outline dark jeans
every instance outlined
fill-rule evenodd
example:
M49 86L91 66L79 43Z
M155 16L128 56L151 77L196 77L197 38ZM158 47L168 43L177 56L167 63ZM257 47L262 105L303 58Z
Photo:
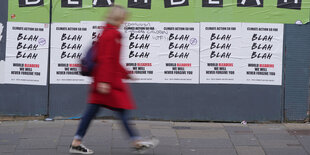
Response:
M84 137L92 119L95 117L101 107L100 105L96 104L88 104L85 112L82 117L78 127L78 129L76 133L74 138L80 140ZM128 111L124 109L113 108L109 108L117 112L118 115L122 122L124 127L128 134L131 139L134 140L138 138L138 137L135 131L129 126L128 121Z

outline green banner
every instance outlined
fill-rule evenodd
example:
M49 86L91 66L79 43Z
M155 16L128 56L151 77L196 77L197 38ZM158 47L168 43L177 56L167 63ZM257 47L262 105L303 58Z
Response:
M284 4L285 0L209 0L175 0L175 3L187 2L188 4L170 7L168 3L174 0L137 0L137 5L130 6L130 3L135 3L135 0L115 0L115 4L119 4L125 6L130 11L131 15L130 21L149 21L172 22L244 22L267 23L294 23L298 21L305 23L309 22L310 10L310 0L300 0L295 4L295 0L288 0L288 4ZM104 15L108 7L96 7L91 0L81 0L81 3L79 7L74 6L70 7L62 5L62 0L53 0L53 22L69 22L92 21L99 21L104 19ZM208 5L207 2L219 2L222 1L222 4L216 6ZM97 0L98 3L106 0ZM260 6L256 4L260 2ZM138 7L140 3L141 7ZM149 3L148 6L145 4ZM141 4L145 2L148 3Z
M24 22L43 23L49 23L50 19L50 1L48 0L40 0L36 2L37 1L23 0L8 0L8 21L13 22Z
M300 20L303 24L309 22L310 10L310 0L52 0L52 22L69 22L92 21L99 21L104 20L104 15L110 3L120 4L127 8L131 14L130 21L149 21L172 22L243 22L266 23L295 23ZM24 22L47 23L49 22L50 14L50 0L9 0L8 13L8 20L14 22Z

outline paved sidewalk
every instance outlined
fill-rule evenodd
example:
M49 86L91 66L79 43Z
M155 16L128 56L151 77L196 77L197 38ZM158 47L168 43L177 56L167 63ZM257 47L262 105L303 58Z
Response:
M158 147L145 154L164 155L265 155L310 155L310 124L249 124L245 125L233 123L197 123L175 122L151 121L132 121L132 123L139 131L142 136L156 136L161 142ZM77 127L78 121L74 120L58 120L54 121L9 121L0 123L0 155L69 155L67 146L71 143L72 137ZM118 122L111 120L95 120L92 124L88 132L84 141L85 145L94 150L96 155L127 155L131 154L127 138Z

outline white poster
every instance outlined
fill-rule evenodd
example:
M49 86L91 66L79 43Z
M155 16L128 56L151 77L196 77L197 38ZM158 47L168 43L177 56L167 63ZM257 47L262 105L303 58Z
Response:
M4 28L2 23L0 23L0 43L2 40L2 36L3 28Z
M0 73L4 73L5 71L4 61L0 60ZM2 40L2 36L3 28L4 28L2 23L0 23L0 43ZM0 84L5 82L5 74L0 74ZM1 50L1 46L0 48Z
M80 60L86 52L88 48L90 48L92 42L91 38L91 34L88 29L89 29L87 24L75 23L53 23L52 26L51 54L50 77L50 83L55 84L88 84L91 82L91 78L84 76L80 76Z
M146 83L157 83L158 62L159 64L158 56L160 48L160 41L159 37L165 34L161 29L160 31L160 26L158 22L126 22L121 29L123 35L122 54L121 59L123 66L129 71L132 76L134 80L131 80L127 82Z
M243 66L240 68L242 80L243 84L252 84L275 85L282 85L282 66L283 44L283 24L273 24L251 23L243 23L242 28L242 38L243 36L242 45L242 50L246 57L243 62Z
M241 23L200 23L200 35L201 39L200 46L200 83L230 83L232 84L241 82L239 76L241 76L239 70L240 65L242 65L240 61L244 58L244 56L241 50L242 35L241 30Z
M159 77L158 82L163 83L192 83L199 84L199 23L161 23L161 30L166 33L160 38L161 42L161 47L159 53L159 74L158 72Z
M89 26L88 27L88 34L89 32L91 36L91 40L93 41L93 43L97 41L100 37L103 30L105 26L105 22L103 21L81 21L81 24Z
M12 22L8 22L7 25L6 58L5 73L5 83L14 84L39 85L47 85L47 72L48 54L49 32L49 24L32 23Z

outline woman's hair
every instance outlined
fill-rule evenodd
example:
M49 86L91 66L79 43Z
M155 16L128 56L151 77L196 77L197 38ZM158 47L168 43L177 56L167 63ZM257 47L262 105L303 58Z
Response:
M108 12L106 18L106 23L113 25L117 25L119 21L124 20L126 19L128 15L128 11L123 7L119 5L115 5L111 7Z

